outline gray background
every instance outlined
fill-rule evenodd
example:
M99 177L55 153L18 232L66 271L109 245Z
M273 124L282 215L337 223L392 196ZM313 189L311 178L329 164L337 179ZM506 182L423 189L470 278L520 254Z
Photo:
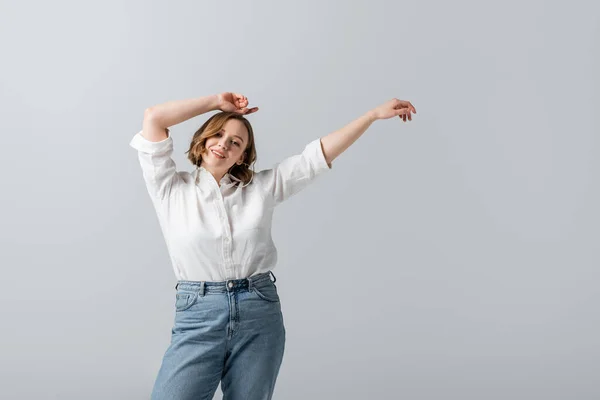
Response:
M0 399L147 399L170 337L174 313L174 276L159 226L143 182L135 151L127 143L141 127L144 108L158 103L228 91L243 92L260 111L250 118L257 135L258 169L264 169L393 97L412 101L418 112L411 124L395 119L377 122L333 164L335 169L277 209L273 231L280 258L276 272L289 339L275 395L279 399L600 399L599 235L600 171L597 109L600 105L600 7L597 2L521 1L437 1L274 2L150 2L2 1L0 9L2 164ZM184 154L194 130L209 116L204 115L172 128L177 168L191 170Z

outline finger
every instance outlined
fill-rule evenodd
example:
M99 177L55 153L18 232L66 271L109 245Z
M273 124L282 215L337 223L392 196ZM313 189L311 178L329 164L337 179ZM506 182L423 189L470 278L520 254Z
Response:
M407 113L408 117L408 120L411 121L412 121L412 116L410 112L410 110L408 114Z
M402 106L407 108L411 110L414 113L416 113L416 109L412 104L410 101L402 101Z
M258 111L259 108L257 107L256 107L249 109L250 110L246 113L249 114L253 113L257 111Z

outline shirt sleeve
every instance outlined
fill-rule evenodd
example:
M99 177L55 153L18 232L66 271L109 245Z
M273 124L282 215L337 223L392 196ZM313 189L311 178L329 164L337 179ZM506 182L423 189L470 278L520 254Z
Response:
M170 135L164 140L157 142L150 141L142 136L140 131L133 138L130 142L130 146L137 150L139 159L147 189L151 197L155 200L161 201L170 195L172 188L179 183L180 177L177 173L175 163L171 158L173 150L173 141Z
M272 198L276 205L286 200L303 189L318 176L331 169L332 166L326 162L321 143L320 138L308 143L301 153L291 156L276 164L273 168L261 171L256 174L255 178L259 183L268 196Z

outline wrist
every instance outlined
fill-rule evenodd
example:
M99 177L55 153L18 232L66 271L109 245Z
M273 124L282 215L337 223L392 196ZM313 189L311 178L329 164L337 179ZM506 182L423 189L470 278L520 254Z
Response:
M378 118L374 110L369 110L365 115L366 119L367 117L371 123L377 120L378 120Z
M215 94L211 96L210 97L210 105L211 111L221 110L220 109L221 101L221 98L219 94Z

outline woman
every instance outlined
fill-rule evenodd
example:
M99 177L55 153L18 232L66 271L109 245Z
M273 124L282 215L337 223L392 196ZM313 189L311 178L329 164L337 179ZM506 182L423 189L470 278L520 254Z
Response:
M271 237L271 222L275 206L301 190L330 168L332 161L358 139L375 120L398 116L406 123L416 111L410 102L393 99L370 111L341 129L309 143L301 153L287 158L272 168L255 173L249 167L257 159L252 127L244 116L258 111L258 107L248 108L248 98L238 93L222 93L217 95L170 102L145 110L142 131L134 136L130 145L137 149L147 189L157 213L177 280L174 324L170 346L166 351L151 394L154 400L212 399L220 381L224 400L271 399L284 352L285 330L274 275L271 271L276 266L277 252ZM188 158L196 167L195 172L178 172L172 158L173 144L168 128L198 115L217 110L221 111L208 119L194 135L188 151Z

